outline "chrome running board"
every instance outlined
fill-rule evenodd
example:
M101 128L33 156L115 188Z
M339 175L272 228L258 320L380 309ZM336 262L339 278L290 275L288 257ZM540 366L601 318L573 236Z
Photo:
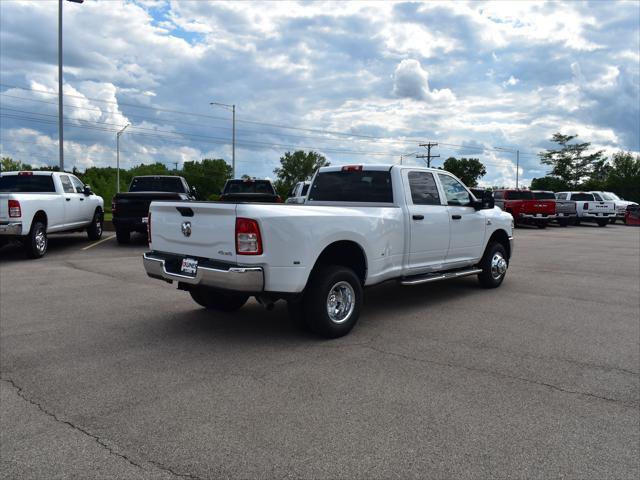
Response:
M475 268L468 270L462 270L440 273L431 273L422 275L418 275L410 277L406 277L400 280L400 284L408 286L421 284L443 280L459 278L476 274L481 273L482 269Z

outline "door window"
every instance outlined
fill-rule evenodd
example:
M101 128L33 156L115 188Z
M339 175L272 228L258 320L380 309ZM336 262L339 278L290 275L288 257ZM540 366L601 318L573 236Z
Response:
M439 205L441 204L437 187L432 173L420 171L413 171L408 173L409 182L413 205Z
M61 175L60 178L63 188L64 192L67 193L75 193L75 190L68 176L66 175Z
M441 181L448 205L463 206L468 206L471 202L471 196L462 183L449 175L439 174L440 181Z
M76 193L83 193L84 191L84 186L82 182L77 178L73 176L68 177L70 178L74 188L75 188Z

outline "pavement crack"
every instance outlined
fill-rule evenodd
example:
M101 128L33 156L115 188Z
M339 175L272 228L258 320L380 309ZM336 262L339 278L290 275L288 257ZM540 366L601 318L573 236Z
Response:
M451 363L436 361L412 356L396 352L388 351L371 345L363 347L384 354L418 362L432 364L457 369L462 369L474 372L478 372L487 375L511 379L549 388L564 393L585 396L609 402L620 404L628 407L637 408L634 403L626 402L617 399L582 391L568 389L552 384L523 377L512 375L490 370Z
M12 386L15 390L17 395L29 404L34 406L43 413L58 423L66 425L76 431L94 440L99 446L108 451L109 454L117 457L125 461L131 465L144 471L148 471L142 464L138 463L128 456L117 451L103 439L82 427L60 417L46 408L40 403L27 396L23 388L16 384L11 378L3 377L1 380ZM180 473L158 462L151 460L147 460L146 463L150 464L158 469L178 477L185 478L189 478L197 480L205 480L190 473Z

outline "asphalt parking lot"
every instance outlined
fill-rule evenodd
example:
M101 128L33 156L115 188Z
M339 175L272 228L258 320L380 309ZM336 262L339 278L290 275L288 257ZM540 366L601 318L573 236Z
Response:
M489 291L480 289L474 277L413 287L385 284L366 290L364 315L349 336L328 342L300 332L289 321L282 303L269 313L253 301L234 315L216 314L203 310L184 292L146 277L139 258L146 246L143 241L119 248L113 238L95 246L79 234L52 237L47 257L34 261L24 260L19 250L10 246L0 250L1 478L10 478L496 478L638 478L640 451L640 228L612 225L604 229L590 226L516 230L515 255L503 287Z

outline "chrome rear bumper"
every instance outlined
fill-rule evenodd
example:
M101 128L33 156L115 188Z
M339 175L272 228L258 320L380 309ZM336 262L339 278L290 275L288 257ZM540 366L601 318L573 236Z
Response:
M8 235L17 236L22 234L22 222L0 222L0 235Z
M150 277L167 281L175 281L192 285L200 285L232 291L251 292L255 293L264 291L264 272L262 267L253 267L231 266L227 268L214 268L206 266L198 266L196 274L193 276L168 271L166 267L166 262L165 258L160 258L149 252L143 254L143 262L145 270ZM182 258L176 255L175 258Z

